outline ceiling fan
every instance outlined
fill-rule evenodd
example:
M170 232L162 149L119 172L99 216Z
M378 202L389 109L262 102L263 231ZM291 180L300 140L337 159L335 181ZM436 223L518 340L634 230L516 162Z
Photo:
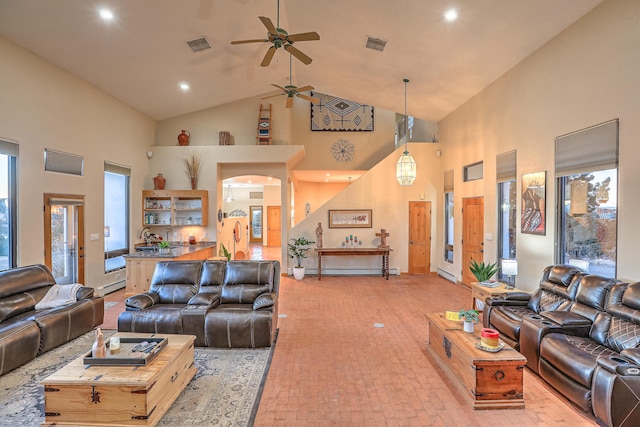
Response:
M318 103L321 101L319 99L301 93L299 92L304 92L314 90L313 86L308 85L298 88L292 84L292 74L291 69L292 65L291 54L290 57L290 68L289 85L283 87L272 83L272 86L276 87L283 92L275 95L271 95L261 98L264 99L271 98L276 96L287 95L285 107L287 108L291 108L293 104L293 97L296 96L306 100L313 103Z
M318 40L321 39L317 32L309 32L290 35L283 29L279 27L279 0L277 1L277 23L276 27L268 17L259 16L259 18L268 31L267 39L254 39L234 41L231 42L232 45L262 42L272 43L264 57L260 65L264 67L269 65L277 49L281 47L306 65L312 62L311 58L293 46L294 42Z

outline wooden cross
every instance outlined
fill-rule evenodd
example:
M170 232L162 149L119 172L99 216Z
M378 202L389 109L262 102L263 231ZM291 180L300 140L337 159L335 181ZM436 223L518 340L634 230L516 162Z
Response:
M386 232L386 229L381 229L380 233L376 233L376 237L380 237L381 242L379 246L378 244L378 248L385 248L389 247L386 243L386 236L387 238L390 234Z

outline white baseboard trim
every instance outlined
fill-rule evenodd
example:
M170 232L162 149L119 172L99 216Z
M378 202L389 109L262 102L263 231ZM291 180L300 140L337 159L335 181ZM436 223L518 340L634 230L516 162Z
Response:
M442 269L438 268L437 273L440 276L449 281L453 283L457 283L457 281L456 277L452 274Z
M112 282L112 283L101 286L95 289L95 295L98 296L104 296L108 294L116 291L120 289L125 288L126 284L126 280L118 280L120 281Z

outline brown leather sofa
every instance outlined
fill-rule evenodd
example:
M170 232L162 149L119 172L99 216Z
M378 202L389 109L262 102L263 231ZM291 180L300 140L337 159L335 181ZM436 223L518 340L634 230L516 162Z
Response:
M24 364L38 356L87 332L104 322L104 301L102 297L95 297L93 288L81 287L76 294L76 302L58 307L39 310L35 310L35 306L56 282L48 268L43 265L33 265L0 272L0 374L3 374Z
M278 293L280 278L280 263L276 261L218 261L167 261L158 263L151 280L149 291L129 297L125 302L126 310L118 316L118 331L131 332L185 334L196 336L195 345L228 348L251 348L272 346L277 323Z
M631 284L600 276L575 272L564 292L552 294L568 296L555 309L523 314L518 336L520 352L527 357L527 366L561 394L582 410L593 413L600 424L614 427L640 425L640 282ZM483 320L486 326L497 329L503 335L505 307L509 306L504 298L487 298ZM549 280L556 273L569 271L568 266L551 266L546 269L540 287L548 290ZM505 331L512 337L513 327ZM541 293L539 288L533 295Z

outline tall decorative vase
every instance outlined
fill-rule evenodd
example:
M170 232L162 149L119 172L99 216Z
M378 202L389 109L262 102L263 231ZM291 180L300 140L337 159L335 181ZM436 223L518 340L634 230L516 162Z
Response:
M163 176L163 175L159 173L156 177L153 178L154 185L154 189L157 190L163 190L165 187L166 180Z
M182 130L180 134L179 134L177 138L180 146L185 146L189 145L190 141L190 132L186 130Z
M92 352L92 357L97 358L106 358L106 347L103 334L100 328L96 328L95 335L96 338L93 344L91 352Z
M197 188L197 178L193 178L192 176L191 181L191 188L192 190L196 190Z

